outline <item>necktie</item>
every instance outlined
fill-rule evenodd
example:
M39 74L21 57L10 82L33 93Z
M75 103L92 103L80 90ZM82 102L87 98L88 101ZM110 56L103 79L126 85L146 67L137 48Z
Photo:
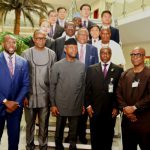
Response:
M106 77L107 73L107 68L106 68L108 64L104 64L104 71L103 69L104 79Z
M83 64L84 62L84 52L83 45L81 45L81 47L79 55L79 59Z
M13 75L13 68L12 57L8 57L9 58L8 67L10 72L11 78Z
M50 34L49 32L50 37L53 37L53 32L54 34L53 29L53 25L51 25Z
M86 21L83 22L83 27L86 27Z

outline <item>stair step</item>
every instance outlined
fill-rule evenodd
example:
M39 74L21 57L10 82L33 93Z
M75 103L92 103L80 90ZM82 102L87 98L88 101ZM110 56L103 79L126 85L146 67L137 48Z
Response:
M78 149L91 150L91 145L89 144L76 144L77 148ZM48 142L48 146L51 147L55 147L55 142ZM69 143L63 143L64 148L69 148ZM39 143L40 142L36 141L34 142L37 147L39 144Z
M56 127L52 126L49 126L48 129L49 132L55 132L56 131ZM65 127L64 132L68 132L69 130L69 128L67 127ZM86 133L89 134L90 134L90 129L86 129ZM37 132L39 129L39 127L37 126L35 128Z

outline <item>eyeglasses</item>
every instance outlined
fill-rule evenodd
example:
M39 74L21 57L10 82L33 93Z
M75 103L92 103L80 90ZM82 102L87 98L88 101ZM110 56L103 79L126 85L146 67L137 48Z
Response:
M34 39L38 40L46 40L46 38L42 38L39 37Z
M130 56L133 57L137 57L139 58L145 55L141 53L131 53Z

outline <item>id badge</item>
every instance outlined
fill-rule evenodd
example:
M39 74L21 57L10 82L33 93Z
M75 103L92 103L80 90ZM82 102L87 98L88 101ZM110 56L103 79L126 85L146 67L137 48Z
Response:
M108 87L108 91L109 93L113 93L113 84L109 84Z
M134 81L132 84L132 88L137 87L138 87L139 82L138 81Z

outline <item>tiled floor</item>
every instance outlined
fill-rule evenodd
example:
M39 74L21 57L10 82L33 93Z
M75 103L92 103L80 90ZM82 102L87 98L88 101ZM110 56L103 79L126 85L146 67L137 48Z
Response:
M21 130L20 139L19 150L25 150L25 125L24 116L23 116L21 124ZM7 150L7 133L6 129L5 129L2 139L0 146L0 150ZM112 150L122 150L121 145L121 139L119 138L114 138L113 146ZM54 132L50 132L49 135L49 141L54 141ZM117 130L119 130L119 126L116 127L116 132L120 132ZM54 150L54 148L50 147L49 150ZM51 117L51 121L55 119ZM121 123L119 121L118 120L117 124ZM89 135L87 135L88 140L89 139ZM38 150L38 147L35 149ZM36 136L35 139L36 141Z

